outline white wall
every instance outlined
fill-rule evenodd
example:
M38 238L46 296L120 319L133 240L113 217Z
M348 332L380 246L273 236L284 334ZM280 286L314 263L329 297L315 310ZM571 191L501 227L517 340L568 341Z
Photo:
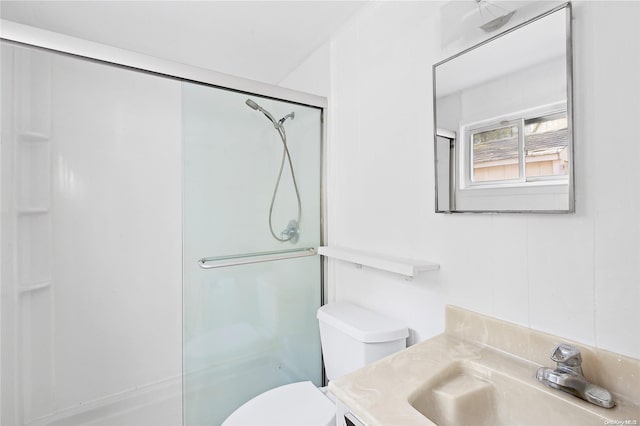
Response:
M387 2L371 4L344 27L331 39L329 174L329 243L439 262L442 270L425 273L410 282L392 274L331 261L330 299L350 300L406 321L412 330L413 343L443 331L444 304L453 304L630 356L640 357L637 311L640 305L640 151L638 147L640 110L640 35L637 24L640 14L640 2L574 2L574 83L575 97L576 213L571 215L443 215L434 213L431 65L454 52L441 50L440 2Z
M330 43L326 42L305 59L302 63L287 75L278 85L292 89L314 94L325 97L329 97L330 87L329 75L330 71Z
M566 73L566 62L564 57L557 57L540 64L536 64L501 77L494 80L486 81L471 87L466 87L438 99L438 127L459 133L461 126L483 121L496 120L516 112L529 110L566 101L566 81L563 77Z

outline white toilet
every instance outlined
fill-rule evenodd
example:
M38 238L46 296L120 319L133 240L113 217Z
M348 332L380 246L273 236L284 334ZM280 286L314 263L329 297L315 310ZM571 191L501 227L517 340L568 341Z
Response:
M408 335L408 328L397 321L357 306L342 302L333 302L319 308L317 315L319 322L321 341L326 372L328 379L332 380L405 348ZM306 381L286 385L264 392L241 406L226 419L222 426L328 426L335 425L336 406L332 399L310 382Z

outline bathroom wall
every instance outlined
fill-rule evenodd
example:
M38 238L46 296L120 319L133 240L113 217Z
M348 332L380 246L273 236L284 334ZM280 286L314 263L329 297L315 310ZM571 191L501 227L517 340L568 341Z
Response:
M446 95L439 98L438 121L439 127L454 132L460 132L460 126L490 120L518 111L524 111L545 105L555 104L566 100L566 85L565 80L557 77L565 75L566 63L563 57L553 59L540 64L534 65L499 78L481 83Z
M441 11L452 3L418 2L386 2L370 4L332 37L330 47L330 90L328 194L330 244L435 261L442 265L438 272L425 272L410 282L396 275L337 261L330 261L330 299L350 300L406 321L412 330L411 343L423 340L443 331L444 305L452 304L634 357L640 357L640 336L637 332L637 311L640 307L640 157L638 121L640 117L640 33L636 23L640 18L640 2L581 2L574 2L574 49L576 214L567 215L444 215L434 213L431 65L479 39L444 44ZM317 85L317 75L309 74L308 86ZM297 88L304 90L300 75L296 75Z
M326 42L305 59L302 63L289 73L277 84L281 86L314 94L325 97L329 97L330 87L329 75L330 71L330 43Z

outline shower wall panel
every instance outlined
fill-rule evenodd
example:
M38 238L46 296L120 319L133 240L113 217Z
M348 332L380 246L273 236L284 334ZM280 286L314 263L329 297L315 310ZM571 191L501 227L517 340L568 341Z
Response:
M43 424L137 395L180 380L181 368L181 185L181 86L180 82L46 52L2 44L2 362L2 424Z

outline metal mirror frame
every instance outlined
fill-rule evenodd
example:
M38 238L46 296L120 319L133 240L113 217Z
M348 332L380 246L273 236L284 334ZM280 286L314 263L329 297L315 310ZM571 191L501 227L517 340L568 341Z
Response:
M572 23L572 7L571 2L566 2L552 9L525 21L443 60L436 63L432 66L433 110L433 136L434 152L435 202L434 207L435 213L451 214L456 213L520 213L543 214L564 214L575 213L575 161L573 89L573 54ZM564 210L440 210L438 204L438 188L437 147L438 141L436 83L436 68L456 58L509 34L534 22L566 8L566 76L568 132L569 142L569 158L570 162L569 177L568 208ZM455 200L455 187L451 194ZM457 165L458 159L456 155L455 161ZM452 202L450 197L450 207Z

